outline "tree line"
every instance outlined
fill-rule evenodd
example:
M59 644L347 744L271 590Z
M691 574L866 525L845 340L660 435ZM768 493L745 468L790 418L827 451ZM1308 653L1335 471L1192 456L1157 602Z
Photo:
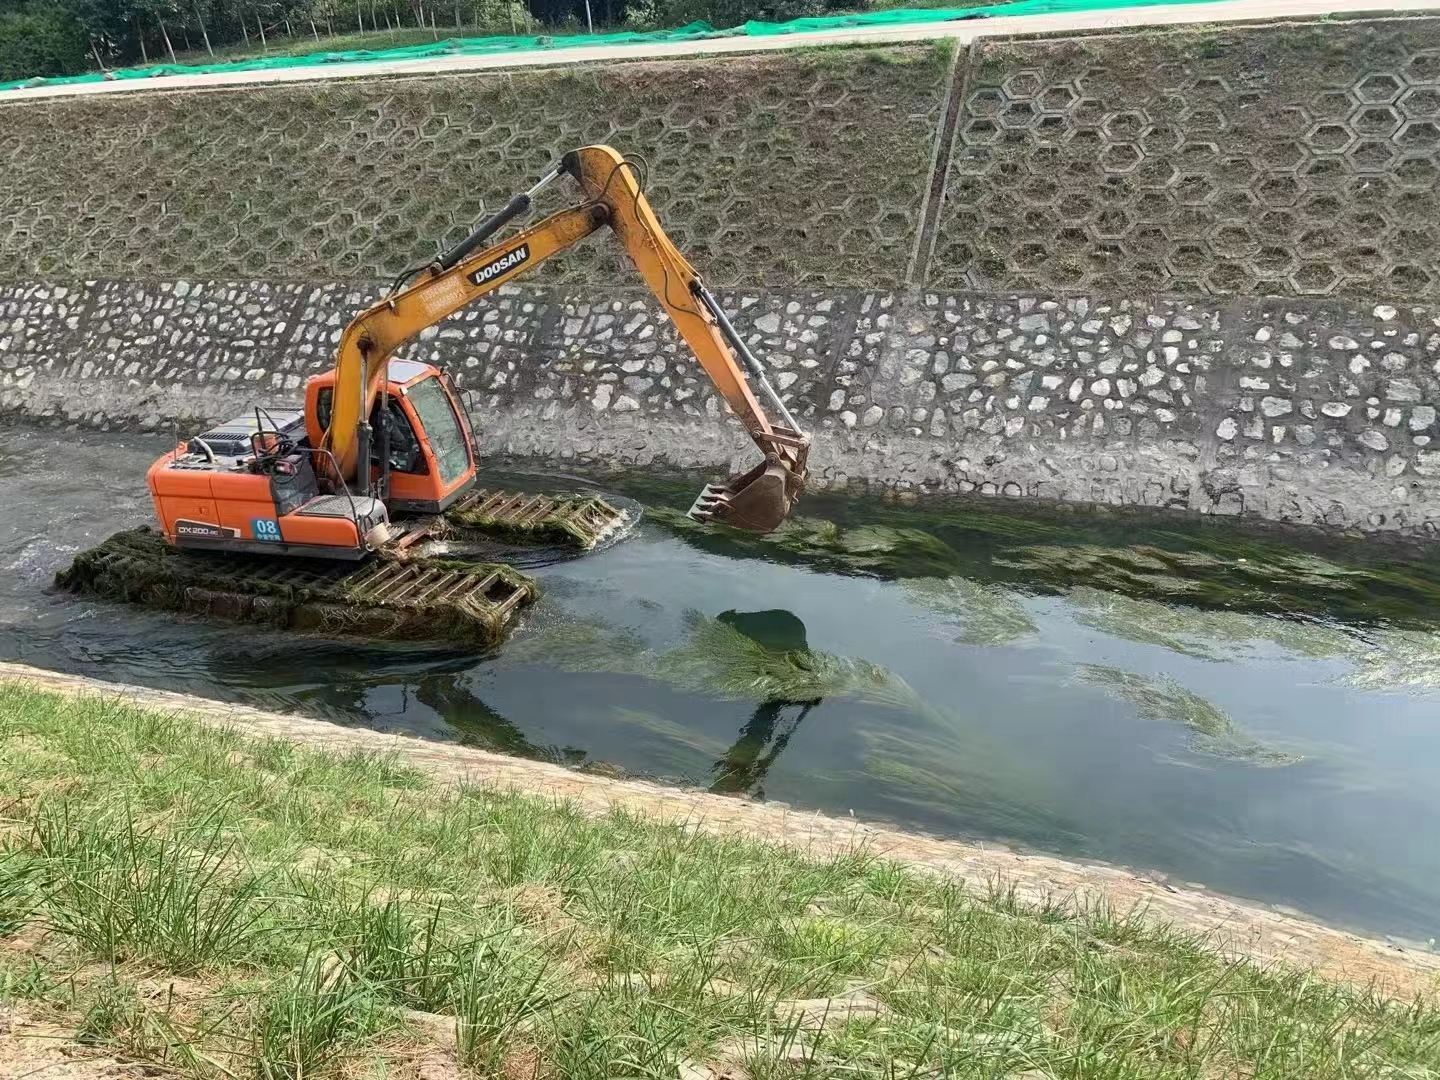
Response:
M211 56L221 59L239 52L302 52L307 42L313 47L386 47L395 42L413 43L417 35L533 33L547 29L661 28L703 19L717 26L732 26L750 19L785 19L858 5L838 0L0 0L0 80L26 79L161 62L200 62Z

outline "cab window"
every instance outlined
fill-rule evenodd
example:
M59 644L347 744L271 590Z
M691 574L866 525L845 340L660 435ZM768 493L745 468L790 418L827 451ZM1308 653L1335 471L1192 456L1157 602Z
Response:
M407 416L400 406L398 400L392 396L388 401L386 417L390 446L390 467L392 471L424 475L428 469L423 451ZM322 430L329 427L333 401L333 388L325 387L318 392L316 406L317 419ZM377 436L372 447L371 458L372 464L379 465L379 440ZM372 429L377 425L379 404L378 400L370 418Z

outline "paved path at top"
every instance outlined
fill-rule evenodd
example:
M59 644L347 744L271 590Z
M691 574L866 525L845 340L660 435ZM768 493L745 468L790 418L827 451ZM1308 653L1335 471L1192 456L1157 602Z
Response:
M402 75L426 75L621 60L676 58L746 52L750 53L839 44L888 44L951 38L963 44L982 38L1044 33L1049 34L1188 24L1266 22L1360 13L1334 0L1217 0L1204 3L1173 4L1047 15L997 17L901 26L854 28L758 37L726 37L706 40L581 47L559 47L512 53L327 64L318 66L182 75L25 88L0 92L0 103L40 98L66 97ZM1437 0L1394 0L1384 8L1363 10L1368 18L1439 11Z
M393 753L442 784L460 782L571 801L584 812L598 815L619 808L653 819L681 822L713 834L740 835L788 846L820 859L860 848L919 870L948 876L983 894L994 882L1015 887L1017 897L1026 902L1067 899L1083 906L1106 902L1121 914L1140 907L1150 917L1208 937L1225 954L1264 965L1279 964L1314 969L1325 977L1365 985L1406 998L1440 993L1440 954L1411 951L1195 888L1178 888L1156 877L1124 868L1091 864L930 837L722 795L633 780L619 780L461 746L381 733L169 692L61 674L21 664L0 662L0 679L71 695L95 694L233 729L250 737L287 739L341 754L358 751Z

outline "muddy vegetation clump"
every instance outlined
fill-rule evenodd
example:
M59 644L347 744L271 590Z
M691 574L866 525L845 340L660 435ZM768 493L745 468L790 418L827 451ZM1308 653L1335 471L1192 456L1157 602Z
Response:
M441 558L418 558L401 562L378 558L357 565L180 551L147 527L115 534L97 547L79 553L69 567L56 572L56 587L75 593L154 608L329 635L455 641L489 649L503 642L516 615L538 597L538 587L531 578L507 566Z

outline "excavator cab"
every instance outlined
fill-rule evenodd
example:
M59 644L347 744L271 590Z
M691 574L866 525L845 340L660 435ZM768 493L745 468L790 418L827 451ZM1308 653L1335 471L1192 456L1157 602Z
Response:
M449 377L429 364L393 358L388 360L386 407L382 410L378 395L369 415L370 431L371 485L394 514L432 514L442 512L461 498L475 480L476 468L471 431L467 413ZM310 445L320 446L332 419L337 380L334 369L307 381L305 414Z

